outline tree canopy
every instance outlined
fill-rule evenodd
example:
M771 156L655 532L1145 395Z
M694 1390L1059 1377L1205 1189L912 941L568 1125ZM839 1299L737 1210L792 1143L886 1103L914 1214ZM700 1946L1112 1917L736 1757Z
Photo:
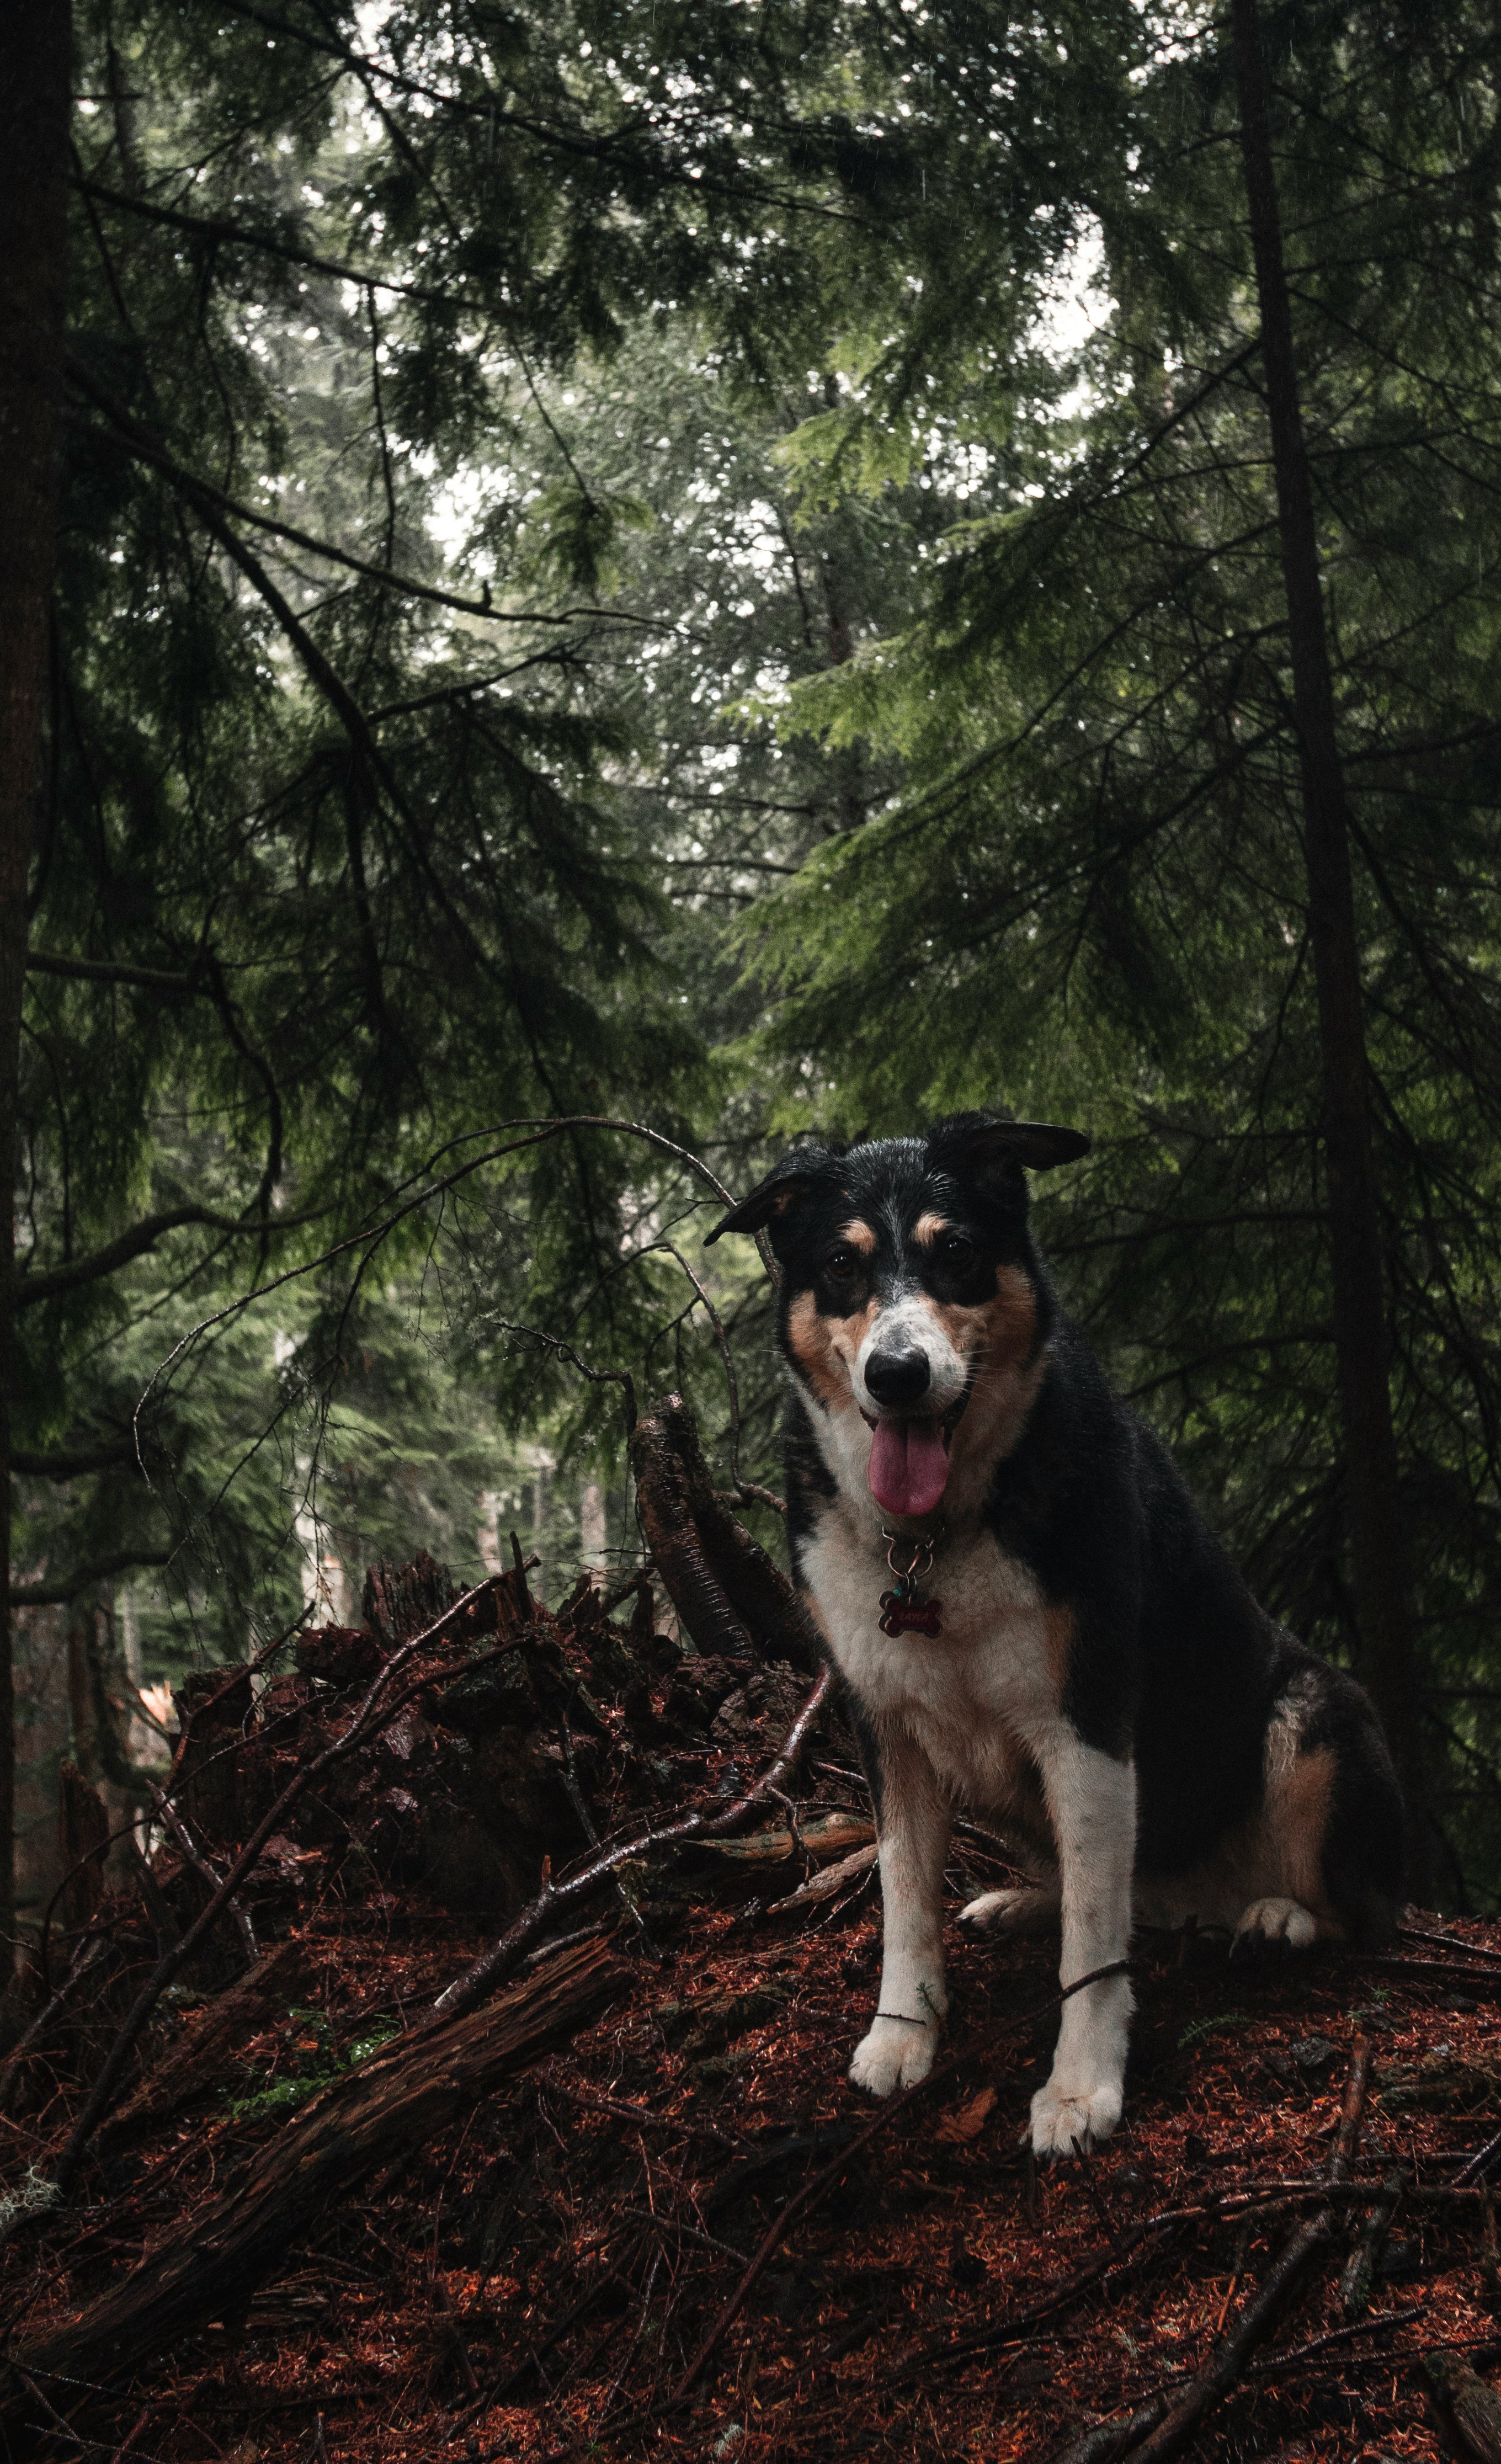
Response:
M1435 1891L1496 1895L1497 1311L1498 402L1496 27L1489 11L1309 0L1221 16L1068 0L1019 16L990 0L388 7L79 0L74 17L52 577L13 602L43 675L31 759L0 758L0 788L30 862L17 1108L12 1601L96 1601L135 1578L155 1665L240 1651L302 1607L311 1514L351 1561L408 1536L464 1556L483 1491L534 1528L549 1465L604 1483L624 1564L635 1562L621 1452L626 1398L682 1381L717 1433L724 1480L774 1488L776 1392L758 1273L698 1250L714 1182L741 1187L788 1135L894 1130L974 1102L1079 1121L1097 1151L1039 1210L1061 1285L1278 1616L1387 1689ZM1346 1024L1335 1019L1307 697L1320 657L1348 893ZM1399 1559L1405 1674L1371 1603ZM1340 1122L1370 1153L1369 1201L1351 1196ZM1289 451L1305 470L1309 553L1298 568Z

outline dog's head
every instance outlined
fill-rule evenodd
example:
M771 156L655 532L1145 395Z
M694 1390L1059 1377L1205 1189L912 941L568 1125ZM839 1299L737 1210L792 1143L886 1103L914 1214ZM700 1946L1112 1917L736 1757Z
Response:
M787 1358L812 1408L829 1417L859 1414L871 1431L866 1479L878 1506L893 1516L921 1518L939 1508L957 1457L997 1450L1019 1374L1036 1362L1047 1334L1048 1297L1027 1229L1026 1173L1082 1156L1091 1140L1075 1130L969 1113L938 1123L924 1138L872 1141L844 1150L798 1147L707 1236L766 1230L783 1271L780 1333Z

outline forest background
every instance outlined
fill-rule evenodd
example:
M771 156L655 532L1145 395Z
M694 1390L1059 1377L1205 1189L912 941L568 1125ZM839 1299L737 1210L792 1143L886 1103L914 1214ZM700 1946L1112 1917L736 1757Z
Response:
M20 1918L38 1915L61 1753L128 1795L188 1666L247 1656L303 1613L357 1620L364 1566L424 1546L467 1579L519 1538L556 1597L584 1564L628 1573L641 1554L623 1462L630 1397L685 1390L726 1485L778 1545L770 1296L755 1257L700 1251L721 1184L741 1192L793 1135L896 1132L968 1104L1081 1125L1093 1155L1036 1193L1043 1244L1117 1382L1165 1433L1229 1548L1275 1614L1374 1687L1410 1792L1415 1889L1451 1907L1501 1899L1497 902L1501 732L1500 28L1482 7L964 0L330 1L33 0L9 9L0 131L0 1135L17 1194L0 1315L17 1739L0 1666L0 1839L18 1822Z

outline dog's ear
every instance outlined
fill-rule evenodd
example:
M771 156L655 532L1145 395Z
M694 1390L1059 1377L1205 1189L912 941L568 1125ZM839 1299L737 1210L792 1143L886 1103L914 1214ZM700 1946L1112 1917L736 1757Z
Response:
M770 1224L774 1243L778 1228L823 1178L831 1158L823 1148L802 1148L788 1154L750 1194L730 1210L705 1237L704 1245L710 1245L724 1234L754 1234Z
M929 1139L930 1155L948 1169L982 1167L988 1161L1010 1161L1031 1171L1043 1171L1078 1158L1090 1151L1093 1139L1086 1133L1060 1125L1002 1119L973 1112L938 1125Z

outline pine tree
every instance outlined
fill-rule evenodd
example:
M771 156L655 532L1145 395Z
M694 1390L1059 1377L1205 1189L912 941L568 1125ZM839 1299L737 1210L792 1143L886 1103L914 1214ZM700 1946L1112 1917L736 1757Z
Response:
M840 1065L843 1099L875 1117L996 1096L1085 1118L1108 1142L1075 1206L1053 1209L1116 1366L1173 1428L1254 1574L1293 1623L1354 1659L1380 1697L1407 1781L1481 1873L1494 1862L1493 1823L1464 1765L1488 1740L1486 1631L1495 1604L1496 1300L1491 1236L1499 1100L1494 979L1496 430L1493 28L1477 18L1382 17L1351 6L1286 11L1268 23L1267 121L1258 126L1251 20L1165 46L1121 96L1135 164L1124 200L1097 188L1107 312L1083 357L1077 418L1018 422L1013 388L997 388L988 418L992 460L1016 473L1009 506L955 538L920 625L803 694L806 719L901 750L905 796L772 902L758 922L782 1000L769 1034L780 1050ZM928 366L930 418L973 398L968 362ZM864 431L888 414L856 404L833 446L878 467ZM1430 1881L1445 1842L1422 1827L1413 1880ZM1403 1634L1403 1555L1413 1573L1417 1650ZM1423 1766L1446 1733L1458 1749L1442 1775Z

